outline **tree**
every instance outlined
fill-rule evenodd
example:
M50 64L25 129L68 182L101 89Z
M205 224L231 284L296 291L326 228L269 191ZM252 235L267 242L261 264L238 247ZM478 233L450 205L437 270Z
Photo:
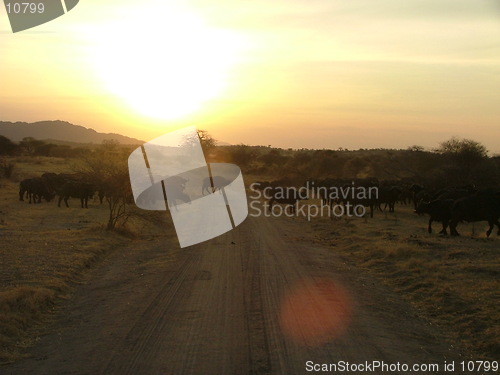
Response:
M484 159L488 156L488 152L485 146L480 143L473 140L467 139L459 139L454 137L449 140L442 142L437 150L440 153L447 155L460 162L466 163L468 164L472 163L476 163Z
M408 146L408 151L417 152L424 152L425 150L426 149L422 146L418 145L414 145L409 147Z
M197 148L200 143L201 147L206 160L210 161L214 156L212 152L215 147L216 147L217 141L205 130L196 129L197 134L190 135L186 137L181 147L193 148Z
M216 147L217 143L217 141L205 130L197 129L198 136L203 150L205 154L209 153L212 149Z
M20 143L20 147L24 149L29 155L34 155L38 147L45 145L45 142L36 139L32 137L24 137Z
M133 202L128 170L127 157L127 153L113 153L103 150L83 159L83 164L76 171L86 176L86 180L93 184L104 197L108 207L109 212L106 230L113 230L119 223L124 225L130 215L129 208L129 203Z
M13 155L17 150L19 146L14 143L9 139L7 137L0 135L0 154L3 155Z
M449 140L442 142L436 151L444 157L445 165L442 167L446 174L448 181L456 184L461 183L475 183L482 179L480 166L488 161L488 152L485 146L478 142L468 139L459 139L454 137Z

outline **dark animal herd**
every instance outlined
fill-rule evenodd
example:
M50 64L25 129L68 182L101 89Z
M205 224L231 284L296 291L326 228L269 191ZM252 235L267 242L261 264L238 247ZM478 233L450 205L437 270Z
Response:
M57 196L59 208L63 199L66 206L69 207L68 201L70 197L80 199L81 207L88 208L88 200L97 193L102 204L105 194L104 190L93 184L85 181L83 176L76 174L65 174L45 173L40 177L31 178L20 181L19 200L23 202L25 198L29 198L29 203L42 203L42 198L49 202Z
M488 221L489 227L486 233L489 237L496 225L498 229L497 234L500 235L500 187L479 189L473 186L448 187L441 189L434 189L416 184L403 183L398 181L380 181L376 178L342 180L336 179L308 180L302 185L308 189L315 189L319 194L318 198L331 207L335 204L350 204L354 206L361 205L370 209L370 214L372 218L375 210L388 210L393 213L397 203L404 205L413 204L416 213L420 215L429 214L428 232L432 234L432 222L439 222L443 225L440 234L447 235L449 227L450 234L455 236L459 235L457 227L460 222L469 222ZM41 203L43 199L51 202L57 195L59 208L62 201L69 207L68 200L73 197L79 199L82 208L88 208L88 200L97 194L101 204L106 194L105 190L96 184L90 183L82 176L77 174L65 174L45 173L41 176L22 180L19 186L19 200L29 199L29 203ZM267 190L270 209L276 203L291 206L293 211L297 202L303 199L309 199L298 194L298 189L293 188L290 180L282 179L273 181L261 181L256 184L256 188L260 190ZM339 188L377 188L377 194L363 197L350 195L343 197L332 198L327 192ZM223 186L226 181L219 181L214 179L213 192ZM204 182L202 189L203 193L211 191L208 182ZM277 190L286 191L285 195L277 195ZM182 201L186 201L184 196L175 196Z
M497 234L500 235L500 188L493 188L477 189L472 186L457 187L453 187L437 191L423 188L423 186L413 185L415 212L420 215L425 214L429 214L428 232L432 234L432 222L437 221L442 223L442 227L441 234L447 234L447 228L449 227L451 235L459 235L457 228L458 223L463 222L469 222L488 221L489 227L486 233L488 237L496 224L498 230Z
M313 187L319 191L327 191L334 187L377 187L377 195L359 199L349 197L345 198L331 199L326 195L319 196L324 203L331 205L349 203L353 205L361 205L370 208L370 216L373 217L374 210L388 210L393 213L397 203L402 205L413 204L415 213L421 215L426 214L430 216L428 224L428 232L432 234L432 222L439 222L443 224L440 234L447 235L449 227L451 235L458 236L457 226L461 222L469 222L488 221L489 227L485 235L490 236L496 224L498 230L496 234L500 235L500 187L492 187L480 189L470 185L435 189L405 182L395 181L380 181L375 178L342 180L338 179L308 180L302 186ZM256 183L256 188L261 191L267 188L270 208L276 203L294 206L302 199L297 193L297 189L290 189L291 193L284 197L275 195L278 188L285 190L292 185L290 181L286 179L271 181L261 181Z

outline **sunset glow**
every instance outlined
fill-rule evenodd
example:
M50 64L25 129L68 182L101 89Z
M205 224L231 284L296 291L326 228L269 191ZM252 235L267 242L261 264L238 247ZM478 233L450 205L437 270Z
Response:
M256 1L239 3L222 0L208 2L200 0L175 1L87 0L63 17L23 32L12 34L4 8L0 6L0 83L0 119L6 121L34 121L59 119L104 132L115 132L142 139L153 138L172 128L195 125L210 132L216 139L233 144L268 145L298 148L405 148L416 143L430 149L451 136L471 138L481 142L494 153L500 152L500 32L500 8L494 0L421 0L291 1Z
M92 66L107 89L126 101L128 105L142 115L162 119L175 119L186 115L198 109L205 102L222 94L226 84L226 73L237 60L237 48L241 48L242 41L230 33L208 27L202 20L186 10L166 5L162 2L154 5L155 12L143 7L129 9L124 16L117 21L113 21L84 34L91 46L89 50Z

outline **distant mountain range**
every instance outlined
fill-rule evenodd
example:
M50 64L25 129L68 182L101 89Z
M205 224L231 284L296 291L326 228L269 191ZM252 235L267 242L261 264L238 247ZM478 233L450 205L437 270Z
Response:
M57 121L43 121L31 123L21 122L6 122L0 121L0 134L15 142L19 142L25 137L32 137L41 140L55 140L67 142L88 143L100 144L104 140L114 139L122 144L141 144L145 142L139 140L118 134L112 133L100 133L92 129L77 125L72 124L68 122L56 120Z

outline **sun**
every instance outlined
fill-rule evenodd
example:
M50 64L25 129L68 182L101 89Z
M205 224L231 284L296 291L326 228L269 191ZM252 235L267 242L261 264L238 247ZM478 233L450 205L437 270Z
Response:
M161 2L140 2L140 7L128 9L117 17L118 21L111 22L94 30L90 50L91 62L100 80L108 90L123 99L134 110L143 115L159 119L179 119L199 109L204 103L221 95L227 83L229 70L237 62L243 41L235 34L207 26L201 18L191 11Z

